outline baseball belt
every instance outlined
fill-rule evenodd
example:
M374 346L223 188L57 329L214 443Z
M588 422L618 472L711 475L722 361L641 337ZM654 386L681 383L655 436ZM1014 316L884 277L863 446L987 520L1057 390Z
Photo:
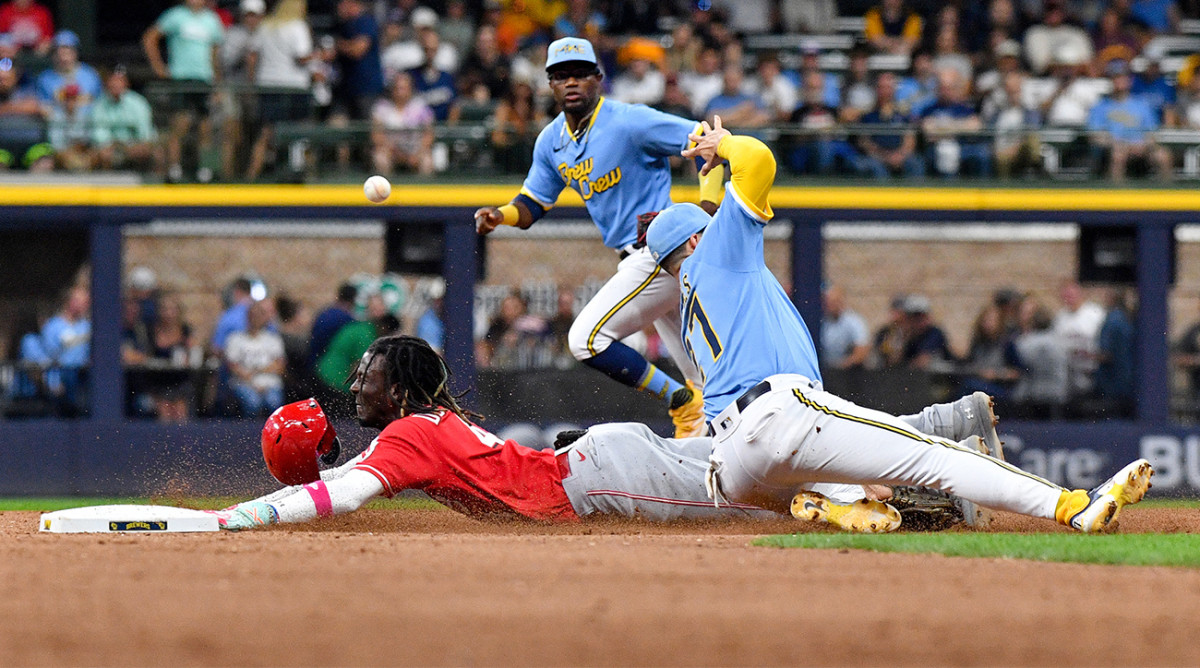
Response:
M732 428L737 424L737 419L754 401L771 392L774 388L770 379L766 379L751 387L713 419L709 425L709 434L715 436ZM787 382L779 387L794 387L805 385L811 389L820 387L820 383L796 374L788 374ZM781 377L776 378L781 384L785 379Z

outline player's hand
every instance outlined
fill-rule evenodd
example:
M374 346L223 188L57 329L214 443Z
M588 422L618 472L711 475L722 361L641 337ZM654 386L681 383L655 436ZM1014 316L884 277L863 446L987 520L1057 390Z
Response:
M706 161L700 171L700 175L707 175L713 168L722 163L723 159L717 155L717 148L721 140L732 133L722 127L722 122L720 116L715 116L711 127L706 121L702 121L702 134L689 134L689 140L696 144L693 148L682 150L681 155L686 158L700 158Z
M497 207L482 207L475 212L474 217L477 228L478 235L487 235L503 222L503 216Z
M238 531L276 523L278 519L277 511L270 504L260 501L249 501L218 511L205 511L217 516L219 528L223 530Z

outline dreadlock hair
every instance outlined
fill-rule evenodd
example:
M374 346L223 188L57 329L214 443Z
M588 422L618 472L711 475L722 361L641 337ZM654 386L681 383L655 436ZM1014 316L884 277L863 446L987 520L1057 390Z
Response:
M466 421L474 421L482 419L481 415L462 408L457 402L466 392L456 396L450 393L448 386L450 371L443 358L425 340L418 337L405 335L391 335L378 338L369 345L366 366L376 363L377 358L385 365L383 369L389 388L400 387L404 395L396 397L404 414L429 413L441 408L447 409Z

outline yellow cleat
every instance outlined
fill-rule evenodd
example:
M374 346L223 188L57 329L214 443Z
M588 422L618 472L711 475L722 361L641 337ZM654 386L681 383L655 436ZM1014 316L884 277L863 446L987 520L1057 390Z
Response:
M1059 522L1082 532L1101 532L1110 528L1124 506L1140 502L1150 487L1153 468L1147 460L1139 459L1129 464L1112 477L1091 491L1077 490L1064 492L1056 510L1056 518Z
M840 504L817 492L805 491L794 496L791 505L791 513L796 519L825 522L837 526L846 531L861 533L886 533L894 531L901 526L901 516L898 510L886 503L867 499L860 499L849 504Z
M687 379L686 386L675 391L672 395L668 411L675 427L674 438L688 438L704 436L706 432L706 427L703 398L701 392L697 391L692 381Z

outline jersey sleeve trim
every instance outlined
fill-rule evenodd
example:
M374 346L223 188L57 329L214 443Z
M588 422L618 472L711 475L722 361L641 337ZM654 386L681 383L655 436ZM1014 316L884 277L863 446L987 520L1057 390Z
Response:
M760 210L752 204L746 202L734 184L731 182L725 185L727 192L744 212L749 216L761 224L766 224L773 218L773 214L768 203L766 212Z
M360 463L353 468L365 471L371 474L380 481L384 488L384 494L389 498L393 497L395 494L390 482L379 470L367 464Z
M523 186L520 190L518 194L528 197L545 210L548 211L554 206L554 202L548 203L543 198L536 195L526 187Z

